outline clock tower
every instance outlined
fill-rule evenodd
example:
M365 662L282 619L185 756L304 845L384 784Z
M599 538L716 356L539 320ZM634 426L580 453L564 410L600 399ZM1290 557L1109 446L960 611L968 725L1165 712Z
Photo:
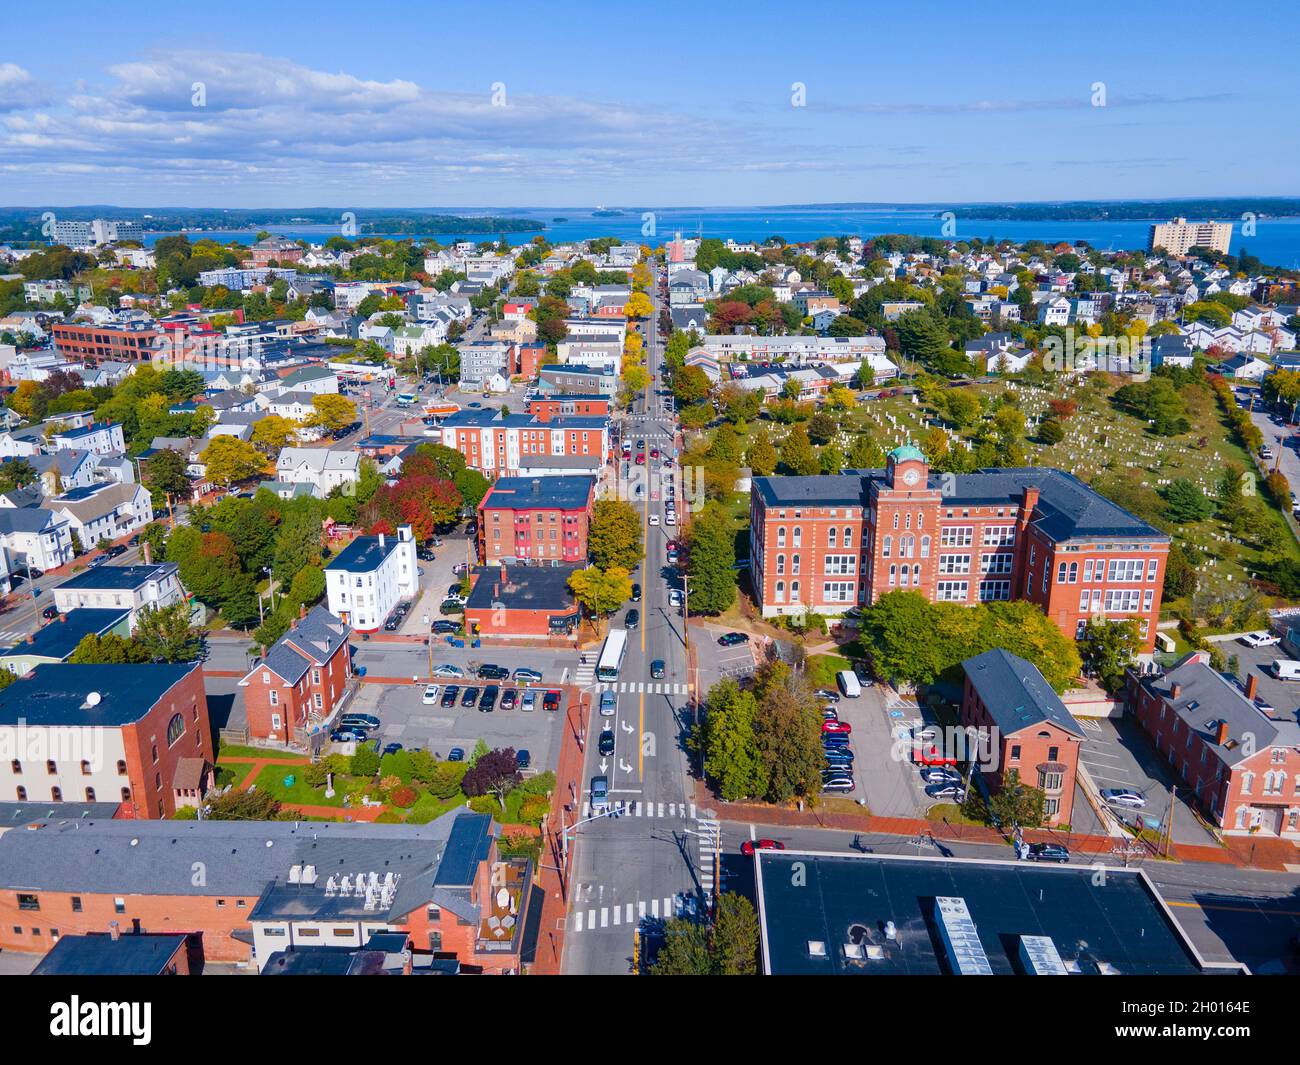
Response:
M886 480L891 488L897 491L925 491L928 485L928 463L923 453L917 448L909 443L893 449L887 456Z

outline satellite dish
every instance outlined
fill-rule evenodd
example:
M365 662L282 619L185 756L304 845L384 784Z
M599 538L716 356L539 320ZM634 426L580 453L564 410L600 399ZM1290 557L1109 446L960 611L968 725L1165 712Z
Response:
M97 691L93 691L87 694L86 701L87 705L93 707L99 705L103 696Z

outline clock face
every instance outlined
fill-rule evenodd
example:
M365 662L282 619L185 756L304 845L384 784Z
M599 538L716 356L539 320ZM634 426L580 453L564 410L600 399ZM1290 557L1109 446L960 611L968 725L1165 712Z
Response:
M914 468L906 471L903 476L903 482L909 486L913 486L918 482L920 475L918 471Z

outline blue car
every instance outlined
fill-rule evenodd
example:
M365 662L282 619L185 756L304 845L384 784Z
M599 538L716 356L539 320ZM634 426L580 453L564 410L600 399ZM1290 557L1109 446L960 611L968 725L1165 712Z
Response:
M465 756L464 748L458 747L452 747L448 755L448 761L453 762L463 761Z

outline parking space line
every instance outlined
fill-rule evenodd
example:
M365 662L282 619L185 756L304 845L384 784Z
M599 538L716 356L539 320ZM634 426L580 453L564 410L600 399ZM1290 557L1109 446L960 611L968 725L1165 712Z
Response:
M600 926L602 929L608 927L608 911L606 907L602 907L600 911Z

